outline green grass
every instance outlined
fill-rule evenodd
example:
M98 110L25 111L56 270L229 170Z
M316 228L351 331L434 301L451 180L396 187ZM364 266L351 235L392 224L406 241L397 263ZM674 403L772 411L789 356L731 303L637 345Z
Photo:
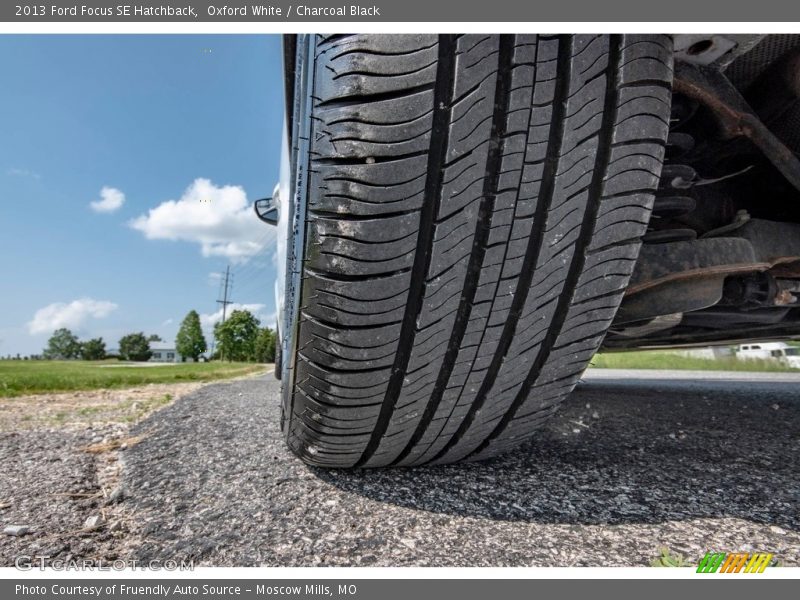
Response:
M659 556L655 558L650 562L650 566L655 567L666 567L670 568L675 567L682 567L691 566L682 555L674 553L668 547L662 547L659 552Z
M595 355L591 362L591 366L597 368L630 369L690 370L715 371L764 372L791 372L800 373L800 370L792 369L777 363L759 360L739 360L735 358L705 359L684 356L668 351L634 351L630 352L614 352L602 353Z
M30 394L99 389L115 389L138 386L153 383L172 383L217 380L245 375L264 370L264 365L241 363L188 363L160 366L129 366L118 361L13 361L0 361L0 397L13 397Z

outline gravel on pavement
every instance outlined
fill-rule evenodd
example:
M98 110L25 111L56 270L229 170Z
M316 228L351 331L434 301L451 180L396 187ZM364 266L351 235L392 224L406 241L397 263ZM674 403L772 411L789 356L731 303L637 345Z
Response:
M784 377L781 381L719 380L709 377L642 379L632 372L590 372L554 420L532 442L514 452L486 462L415 469L332 471L307 467L287 451L279 430L279 385L270 378L212 385L184 398L139 425L142 431L154 429L141 443L123 452L123 482L128 508L134 514L130 553L140 560L182 558L209 565L260 565L485 566L648 565L664 547L695 562L708 551L768 551L788 565L800 565L800 396L797 391L800 378Z
M165 406L131 428L37 429L0 432L0 524L17 532L0 534L0 564L11 566L20 554L80 559L191 560L196 565L237 566L302 566L325 565L386 566L647 566L664 548L693 564L708 551L772 552L784 565L800 565L800 376L782 374L774 378L681 373L590 370L556 417L531 442L509 454L486 462L413 469L330 471L308 467L287 451L279 427L279 384L270 376L207 385ZM87 452L87 448L122 439L131 441L109 452Z

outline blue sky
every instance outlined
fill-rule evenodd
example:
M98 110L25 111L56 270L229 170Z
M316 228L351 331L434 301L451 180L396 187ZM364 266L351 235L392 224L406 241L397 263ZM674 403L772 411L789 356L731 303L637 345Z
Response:
M40 353L53 327L68 326L82 338L102 336L111 349L125 332L142 331L173 340L180 321L191 308L201 313L206 328L216 319L219 279L215 276L229 263L234 274L233 301L248 305L273 327L273 232L253 217L250 202L270 194L278 177L283 106L280 36L141 36L0 36L0 178L0 260L3 292L0 296L0 355Z

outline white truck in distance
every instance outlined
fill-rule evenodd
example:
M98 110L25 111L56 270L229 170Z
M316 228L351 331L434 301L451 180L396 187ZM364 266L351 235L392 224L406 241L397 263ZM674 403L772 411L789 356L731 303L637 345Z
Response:
M795 369L800 369L800 349L792 347L785 343L781 342L761 342L740 345L737 350L736 355L737 359L744 360L756 360L775 361Z

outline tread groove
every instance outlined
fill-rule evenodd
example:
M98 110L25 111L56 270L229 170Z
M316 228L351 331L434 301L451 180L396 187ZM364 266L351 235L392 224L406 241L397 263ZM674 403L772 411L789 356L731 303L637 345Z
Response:
M591 243L596 217L599 211L604 180L611 161L611 144L617 114L618 80L621 52L619 36L613 35L610 40L605 99L606 109L603 113L599 144L593 173L587 213L582 221L581 230L564 288L571 292L560 296L551 322L528 374L512 403L497 425L483 442L466 457L467 459L480 453L497 437L503 432L527 397L534 383L539 376L555 344L568 315L573 296L585 262L585 251Z
M491 140L499 140L492 144L487 155L487 163L482 198L473 239L472 251L453 327L439 373L422 417L406 446L391 464L396 464L405 459L422 437L430 424L442 399L445 390L452 373L471 314L476 293L481 269L492 224L492 216L498 191L506 128L506 118L510 102L511 66L513 54L514 35L501 35L498 56L498 71L500 75L495 86L494 109L492 117L492 129Z
M436 455L426 462L435 462L444 456L464 435L474 420L476 414L484 404L488 393L495 381L500 369L501 364L510 346L516 330L517 318L523 308L544 239L543 231L535 229L529 239L522 268L519 277L510 311L488 370L485 375L479 391L456 432ZM552 123L548 141L542 189L533 222L545 223L548 210L552 201L555 177L558 167L564 130L564 114L566 110L566 99L569 94L569 81L571 69L570 52L563 50L572 46L569 36L559 36L556 88L554 94Z
M372 457L388 427L391 416L397 402L407 369L415 334L417 316L422 308L427 274L430 262L434 232L434 223L441 199L443 171L441 167L447 152L449 127L454 87L454 48L455 40L452 36L440 35L439 39L436 83L434 89L434 111L425 190L426 201L423 206L420 227L407 304L401 328L400 341L387 388L375 428L361 456L353 466L360 467Z

